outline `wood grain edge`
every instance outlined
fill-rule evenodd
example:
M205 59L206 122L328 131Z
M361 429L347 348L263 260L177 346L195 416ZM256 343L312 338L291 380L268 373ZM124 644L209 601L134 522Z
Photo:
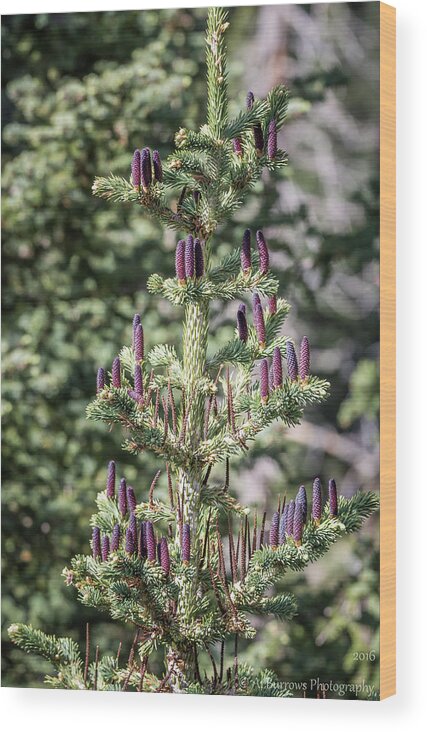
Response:
M395 140L396 128L396 9L380 2L380 498L381 502L380 519L380 700L396 693L396 487L395 479L396 445L396 370L395 366L396 352L396 267L395 260L396 238L396 183L395 174L396 144Z

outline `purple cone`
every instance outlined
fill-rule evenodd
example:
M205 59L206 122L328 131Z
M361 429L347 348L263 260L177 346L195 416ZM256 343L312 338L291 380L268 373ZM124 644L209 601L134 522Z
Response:
M194 248L195 270L195 274L196 278L201 278L204 274L204 258L202 245L199 239L197 237L194 242Z
M284 509L280 517L279 528L279 545L283 545L285 543L286 539L286 529L288 509L288 504L286 504Z
M107 478L106 490L106 494L108 498L114 498L115 496L116 467L114 461L110 461L108 465Z
M147 554L146 530L146 522L142 522L140 527L138 547L138 553L141 558L146 558Z
M316 477L313 483L312 494L312 518L316 523L320 522L322 513L322 491L320 478Z
M328 488L329 492L329 508L331 516L338 516L338 501L336 483L334 479L330 479Z
M264 402L268 399L269 393L269 368L267 359L263 359L260 364L260 389L261 398Z
M254 312L257 305L261 305L261 300L259 295L257 291L256 290L253 294L252 299L252 305Z
M111 552L116 551L119 549L120 539L121 533L119 524L115 524L114 528L113 529L111 541L111 547L110 545Z
M232 142L233 142L233 148L234 152L237 156L241 157L243 153L242 145L240 139L238 138L234 138Z
M270 121L268 128L267 151L268 156L271 160L275 158L277 153L277 132L276 123L274 119Z
M133 318L133 323L132 342L132 347L134 347L135 341L135 332L138 325L141 324L141 320L140 315L136 313Z
M105 383L105 373L104 368L100 367L97 372L96 391L98 393L104 389Z
M102 561L107 561L109 556L110 550L110 544L109 537L107 536L102 537L101 554Z
M246 229L243 235L241 251L241 266L244 273L248 272L251 268L251 233L250 229Z
M287 364L288 374L291 380L294 381L298 378L298 367L297 360L294 347L291 341L286 342L287 358Z
M99 527L95 526L92 530L92 549L93 559L97 559L101 557L101 538L100 531Z
M253 129L254 141L255 147L258 154L260 156L262 155L264 147L264 139L262 129L260 124L256 124Z
M246 308L244 304L240 304L237 313L237 327L240 340L246 343L248 338L248 328L246 316Z
M146 533L147 553L147 557L149 561L154 562L156 559L156 545L153 526L152 522L146 521Z
M252 109L255 99L254 100L254 95L252 91L248 91L246 99L246 105L248 110Z
M273 315L277 312L277 299L276 295L273 295L268 298L268 307L269 313Z
M138 149L134 151L131 166L131 173L132 183L135 188L139 188L141 181L141 155Z
M121 363L119 357L117 357L113 360L112 367L112 383L113 387L117 388L121 388Z
M299 373L302 380L305 380L309 373L310 365L310 349L309 342L307 336L303 336L300 347Z
M303 528L304 521L303 520L303 508L301 502L296 502L293 520L293 529L292 534L294 539L297 544L301 543Z
M143 387L142 370L140 364L136 364L134 370L134 390L136 394L141 395L143 394Z
M135 550L135 537L134 533L130 527L128 527L126 531L125 540L125 551L130 555L134 554Z
M156 182L163 182L163 173L161 161L159 152L154 149L152 158L153 160L154 177Z
M198 203L199 204L201 197L201 193L199 190L195 189L193 192L193 199L197 207Z
M295 507L295 503L292 499L288 505L288 508L286 524L286 533L289 537L293 535L293 526Z
M279 530L280 514L276 511L273 515L271 520L270 529L270 537L269 535L270 542L270 546L277 547L279 543Z
M144 405L144 400L142 395L131 389L128 389L128 393L129 397L130 397L140 405Z
M144 190L147 190L150 186L152 182L152 167L150 149L147 147L141 151L141 180Z
M261 299L259 295L256 290L252 296L252 309L254 312L254 317L255 315L255 310L257 306L257 305L261 305Z
M137 533L137 521L134 513L132 511L130 514L129 521L129 525L128 527L132 532L136 543Z
M301 485L298 491L296 498L296 503L300 503L302 508L303 516L303 522L305 523L307 519L307 512L308 508L307 501L307 496L306 491L304 485Z
M160 564L167 577L170 572L170 558L168 545L166 537L162 537L160 544Z
M122 516L125 516L127 512L127 486L125 478L121 478L118 494L118 504L119 510Z
M138 362L142 361L144 358L144 333L142 324L138 324L135 329L135 334L134 351L135 361Z
M276 346L273 352L272 362L273 380L273 388L280 388L283 384L283 379L282 358L280 348Z
M263 234L262 231L257 231L256 236L257 245L259 254L259 265L260 271L264 274L268 272L269 266L269 254L268 247Z
M185 246L185 271L186 277L194 278L195 270L195 264L194 241L192 235L188 235Z
M127 505L130 512L134 512L135 509L137 505L137 502L134 490L132 486L127 486L126 497L127 495Z
M266 339L266 334L263 310L261 305L256 305L254 313L254 323L259 345L263 348L265 347Z
M190 528L189 524L183 524L182 531L182 539L181 543L182 561L185 562L189 562L190 560L191 547Z
M175 262L176 276L179 282L181 283L185 282L186 277L185 256L185 249L186 245L185 240L179 240L177 246L176 251Z

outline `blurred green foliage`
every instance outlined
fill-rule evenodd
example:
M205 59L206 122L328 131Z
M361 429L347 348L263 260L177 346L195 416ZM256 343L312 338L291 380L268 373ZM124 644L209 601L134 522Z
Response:
M148 458L137 459L120 451L120 436L85 420L84 409L93 394L97 366L107 366L123 343L129 343L133 312L141 313L150 346L157 342L180 343L179 312L162 302L149 302L144 284L152 271L172 272L175 241L133 207L108 205L90 196L93 177L111 172L126 176L133 148L149 145L166 154L174 132L182 125L195 127L204 120L204 9L63 14L3 17L3 529L3 628L20 621L83 640L85 622L90 620L94 639L104 651L113 651L127 634L79 605L59 575L70 556L87 547L94 494L104 486L106 461L115 458L141 497L158 467ZM264 228L271 246L273 265L281 280L281 291L292 305L291 335L299 339L306 332L312 343L314 370L332 381L332 397L325 406L309 413L309 432L300 431L297 440L273 428L241 464L232 466L233 486L251 503L270 508L284 491L292 498L300 481L334 474L345 491L377 486L378 410L378 314L376 262L378 258L378 178L375 137L369 132L378 120L375 104L376 81L363 63L343 52L337 33L356 32L368 61L376 58L375 16L371 6L341 6L332 19L313 6L232 9L229 40L231 97L235 108L244 104L247 85L264 94L263 84L287 82L293 93L290 119L284 133L291 164L278 181L267 177L232 224L222 231L218 251L238 242L244 227ZM259 638L242 651L247 659L274 668L282 679L298 679L311 674L342 680L369 678L377 683L377 665L354 663L354 651L377 648L378 604L377 528L374 520L362 537L347 541L343 553L321 563L320 575L288 578L299 600L300 612L293 624L260 626ZM12 647L4 634L3 684L41 687L43 666ZM218 343L228 340L236 312L220 305L214 312L213 338ZM306 55L301 12L311 33L328 28L327 59L321 45ZM263 41L273 26L279 28L278 52ZM326 173L331 149L339 164L336 182Z

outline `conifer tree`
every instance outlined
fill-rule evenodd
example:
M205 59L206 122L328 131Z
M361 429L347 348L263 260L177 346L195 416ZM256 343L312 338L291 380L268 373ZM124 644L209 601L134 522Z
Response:
M341 535L358 530L363 522L379 505L373 493L356 493L350 500L339 497L335 480L329 479L327 497L319 476L315 478L310 502L302 484L294 501L281 500L273 516L258 516L235 500L229 478L230 460L244 454L262 430L278 419L291 428L302 419L305 407L325 400L330 385L310 373L310 346L305 335L298 349L281 331L290 306L278 293L278 282L270 268L268 244L262 232L243 231L241 244L219 262L215 251L221 224L233 216L265 168L272 172L287 164L287 154L278 148L277 133L285 123L288 98L286 87L276 86L263 101L248 93L245 106L235 119L228 119L226 48L227 12L212 7L207 20L207 122L198 132L182 128L176 134L174 152L163 162L158 152L147 147L134 151L129 179L112 175L95 179L93 194L108 200L133 204L177 233L174 279L152 274L147 284L150 294L165 298L183 311L182 352L155 341L155 333L146 333L138 313L129 327L130 341L113 360L110 372L101 364L96 379L96 397L87 409L88 417L123 429L123 448L135 455L149 450L159 461L159 470L152 479L143 476L135 491L112 461L107 468L106 489L97 495L97 511L92 518L91 554L75 556L63 573L67 584L76 587L81 602L135 628L134 641L127 661L92 650L88 628L85 657L73 640L46 635L30 626L14 625L9 629L11 639L28 652L37 652L51 661L57 673L45 680L54 687L173 692L285 695L285 691L269 670L255 671L238 660L239 639L255 637L251 614L270 615L289 621L297 610L294 595L274 593L275 584L288 571L303 571L309 563L320 558ZM236 332L227 345L209 354L210 303L214 301L236 301ZM158 648L164 652L164 674L154 675L149 659ZM212 673L202 676L199 661L202 655L210 659Z

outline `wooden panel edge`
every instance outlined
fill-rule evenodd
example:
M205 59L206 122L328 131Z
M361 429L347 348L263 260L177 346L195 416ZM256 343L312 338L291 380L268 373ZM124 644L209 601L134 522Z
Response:
M395 140L396 126L396 9L380 2L380 498L381 502L380 519L380 700L396 693L396 488L395 480L396 444L396 370L395 366L396 342L396 283L395 276L396 220L396 185L395 174L396 144Z

